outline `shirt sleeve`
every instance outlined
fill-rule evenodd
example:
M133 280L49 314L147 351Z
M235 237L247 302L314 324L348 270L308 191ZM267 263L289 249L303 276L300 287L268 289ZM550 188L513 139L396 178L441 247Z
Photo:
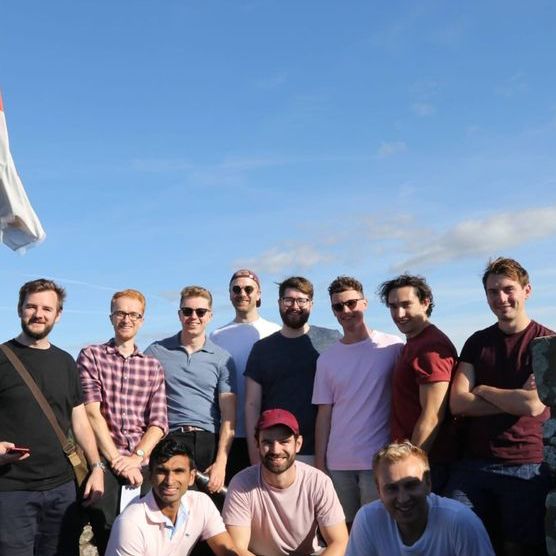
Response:
M415 373L418 384L425 384L437 382L449 382L451 378L452 373L456 360L452 354L443 353L435 350L421 353L412 361L412 367Z
M154 375L153 386L150 399L148 405L148 412L146 419L148 426L156 426L162 429L165 434L168 430L167 404L164 373L163 369L159 362L152 357L154 365Z
M203 495L203 502L204 506L203 514L205 517L205 524L201 536L201 540L206 540L225 532L226 530L223 520L214 503L207 495Z
M318 524L325 527L334 525L345 522L345 515L330 478L327 475L323 480L321 487L320 492L316 493L315 513Z
M85 404L102 401L102 396L101 383L98 366L93 353L90 347L82 349L77 359L77 366L83 392L83 399Z
M256 342L253 346L248 357L245 370L244 372L244 376L248 377L261 385L263 381L261 374L261 370L260 359L259 355L258 342Z
M226 352L225 356L223 356L220 366L218 385L218 390L219 394L231 392L235 394L237 391L236 378L235 365L231 356Z
M453 540L454 546L454 550L453 554L456 556L467 556L471 554L479 556L494 556L494 551L487 533L482 522L474 512L467 508L463 508L461 512L458 512L458 519L454 521L452 532L450 536Z
M105 556L144 556L147 546L141 528L131 519L121 516L115 522L112 528Z
M229 486L224 505L222 515L225 524L230 526L251 527L251 514L248 490L245 485L236 476L231 482Z
M316 405L321 404L334 404L334 393L331 385L328 379L327 367L323 358L320 355L317 361L313 390L312 403Z
M350 532L348 545L344 556L380 556L374 542L370 521L366 515L365 509L361 508L356 515Z

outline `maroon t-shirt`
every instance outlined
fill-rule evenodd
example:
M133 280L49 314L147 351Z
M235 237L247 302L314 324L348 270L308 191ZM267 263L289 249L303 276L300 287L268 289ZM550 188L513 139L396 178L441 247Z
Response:
M434 325L430 324L420 334L407 340L393 373L391 432L393 440L398 441L411 438L414 428L421 413L421 407L419 397L419 389L420 385L438 382L450 382L457 357L456 349L448 337ZM430 453L430 458L433 463L451 461L454 457L455 448L454 431L451 426L451 417L447 414L441 426Z
M484 384L498 388L513 389L520 389L532 372L532 364L529 344L536 337L555 335L553 331L531 320L525 331L509 335L502 332L497 324L475 333L466 341L459 359L473 365L475 374L475 385ZM548 419L549 412L547 407L542 414L536 417L526 416L517 416L506 413L487 416L467 418L465 444L465 457L481 459L495 459L514 464L542 462L543 456L542 423Z

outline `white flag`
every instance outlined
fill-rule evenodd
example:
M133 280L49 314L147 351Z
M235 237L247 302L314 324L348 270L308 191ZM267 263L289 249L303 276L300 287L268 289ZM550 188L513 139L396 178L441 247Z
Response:
M13 159L10 152L6 121L3 109L2 99L0 94L0 240L13 250L23 249L33 243L42 241L46 235L37 216L31 206L15 167Z

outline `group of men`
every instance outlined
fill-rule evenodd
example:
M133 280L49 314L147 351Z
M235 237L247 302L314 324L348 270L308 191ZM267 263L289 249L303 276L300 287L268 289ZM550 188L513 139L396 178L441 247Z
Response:
M331 307L344 333L308 324L313 302L313 285L304 277L290 277L278 285L281 326L260 318L261 282L255 273L245 268L234 273L228 287L236 318L207 336L207 327L212 317L212 294L205 288L190 285L182 290L178 312L181 329L176 335L153 343L142 353L134 341L144 321L145 299L136 289L118 292L111 298L110 317L115 336L104 344L84 347L76 361L50 343L47 337L62 313L65 292L51 280L34 280L21 287L18 309L23 332L7 344L22 361L47 398L64 430L72 429L92 469L82 493L100 555L149 555L187 553L199 538L216 554L327 554L383 554L493 554L489 536L498 554L544 554L543 512L550 479L542 461L542 424L548 412L537 396L528 346L533 338L554 333L528 318L524 305L532 290L527 272L513 259L499 258L489 262L482 279L488 303L498 323L469 337L459 357L448 337L429 321L434 304L432 291L423 277L405 274L383 283L378 292L404 339L370 328L364 319L368 304L361 282L341 275L329 285ZM78 510L70 465L44 414L10 362L0 352L0 475L0 556L75 554ZM221 516L207 495L187 490L205 473L208 492L216 496L229 483ZM121 490L139 486L143 497L119 515Z

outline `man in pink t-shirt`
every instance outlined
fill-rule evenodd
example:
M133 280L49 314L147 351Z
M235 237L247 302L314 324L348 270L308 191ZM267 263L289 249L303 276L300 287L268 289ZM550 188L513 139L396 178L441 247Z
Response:
M344 332L344 337L322 353L318 360L312 402L318 406L315 440L315 464L320 469L329 471L345 513L347 522L351 524L360 506L378 498L371 467L374 453L388 443L390 438L390 407L392 371L402 347L401 338L368 328L363 317L367 307L362 284L353 277L341 276L332 282L329 288L332 309Z
M149 462L150 478L152 489L145 497L127 507L119 516L114 523L106 551L106 556L184 556L189 554L198 540L205 540L215 556L239 556L216 507L210 498L204 493L187 490L195 481L195 469L191 452L181 439L169 436L160 441L152 451Z
M432 291L424 278L416 275L403 274L395 278L384 282L377 291L383 303L389 308L392 319L398 328L406 336L407 342L393 371L391 432L393 441L410 440L414 445L428 452L431 468L432 489L435 493L441 494L448 478L449 463L456 458L456 448L455 427L448 410L448 392L453 370L457 360L457 351L450 339L429 320L434 306Z
M323 473L311 466L294 460L300 449L302 441L297 420L293 414L283 409L268 409L261 414L255 433L261 463L250 467L237 474L230 483L223 511L223 519L232 538L242 555L274 556L318 554L328 556L343 556L348 540L348 535L343 511L330 479ZM317 535L317 526L327 546L320 545Z

